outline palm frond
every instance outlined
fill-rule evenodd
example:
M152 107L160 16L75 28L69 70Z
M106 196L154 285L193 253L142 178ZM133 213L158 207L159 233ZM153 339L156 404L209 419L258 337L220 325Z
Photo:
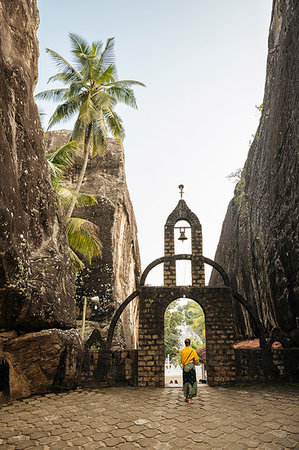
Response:
M60 180L61 180L63 175L63 171L49 160L47 161L50 174L51 184L56 192L60 184Z
M79 72L63 57L55 51L48 48L47 47L46 52L50 54L60 72L65 73L71 74L73 82L74 81L78 81L82 80L82 78Z
M48 126L48 130L54 126L57 123L61 121L65 121L71 117L77 112L80 105L78 103L74 97L73 99L69 100L62 104L58 105L55 111L50 119Z
M40 92L34 96L35 99L44 100L56 101L60 101L64 94L66 93L67 89L65 88L60 88L56 89L52 89Z
M47 160L53 163L57 167L64 170L68 168L73 165L77 153L80 147L77 141L72 140L66 144L61 147L57 147L55 151L51 152L46 155Z
M116 66L112 64L111 64L103 71L101 64L97 64L99 65L95 67L94 78L99 86L101 85L105 85L109 84L113 85L117 82L115 81L116 73Z
M96 198L94 195L85 193L79 193L77 194L76 195L77 198L76 203L76 207L91 206L92 206L98 203Z
M85 259L90 263L92 258L101 256L102 248L102 244L97 234L99 228L94 224L85 219L71 217L67 219L67 229L69 244L73 251L77 252Z
M71 39L72 48L72 52L76 54L78 56L82 54L89 54L91 51L91 49L87 41L78 35L74 33L69 33L70 41Z
M107 39L106 45L101 55L100 59L100 63L104 70L111 64L114 64L115 60L114 49L114 37L112 38Z
M67 208L71 203L74 197L76 198L76 199L75 207L92 206L96 204L97 204L97 200L94 195L85 193L77 193L71 189L67 188L64 186L59 186L56 190L56 191L58 195L60 204L65 208Z
M123 140L125 136L125 132L124 128L122 124L122 120L118 114L116 112L109 108L103 108L103 113L109 130L111 131L112 135L116 140L123 141Z
M81 37L73 33L69 34L72 44L73 52L76 56L78 68L80 68L80 72L82 79L86 82L92 82L93 80L94 65L97 65L97 56L94 52L103 45L99 42L92 43L94 44L92 47Z
M115 84L111 84L111 87L116 86L124 88L129 88L133 86L140 86L145 87L147 86L143 83L135 80L118 80L120 81L116 81ZM107 88L109 86L108 84Z
M66 209L68 208L72 201L74 196L73 191L63 186L59 185L56 189L57 194L59 199L59 203Z
M82 122L86 124L90 124L96 116L98 112L96 107L93 101L92 97L90 93L88 93L85 97L80 106L79 118Z
M137 105L135 95L133 90L128 88L123 88L116 85L116 86L107 89L107 92L114 98L118 101L119 101L135 109L137 109Z
M71 139L73 139L79 142L80 142L83 140L85 131L85 124L78 118L76 121L72 132Z
M98 57L100 53L103 46L103 43L100 41L93 41L91 47L91 55Z
M70 247L68 247L69 255L72 265L74 272L76 273L83 270L85 266L84 264L76 254Z
M98 120L93 122L92 127L93 127L92 132L92 138L91 157L93 158L97 155L102 155L106 152L107 146L107 137L105 123L103 126L102 121L103 120L104 121L103 115L101 121L99 115L97 118Z
M108 94L104 91L102 90L98 90L94 92L93 92L91 96L93 103L99 112L103 106L107 107L114 106L116 103L114 99Z

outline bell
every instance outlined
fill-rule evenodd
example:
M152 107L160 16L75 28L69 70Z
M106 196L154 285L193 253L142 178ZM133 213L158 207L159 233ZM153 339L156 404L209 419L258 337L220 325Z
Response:
M180 228L180 237L177 239L183 242L188 239L185 234L185 228Z

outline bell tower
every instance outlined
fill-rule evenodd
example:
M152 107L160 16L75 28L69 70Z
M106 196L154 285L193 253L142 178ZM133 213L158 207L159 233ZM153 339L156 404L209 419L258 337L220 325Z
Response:
M204 265L202 251L202 229L198 218L189 208L183 198L183 192L184 186L180 184L179 188L181 197L176 207L168 217L164 229L164 256L172 256L175 254L174 231L175 226L178 221L183 220L189 223L191 229L192 251L191 268L192 266L192 286L197 287L201 287L205 285ZM176 286L176 261L164 261L164 285L170 287ZM181 232L181 240L185 240L184 232Z

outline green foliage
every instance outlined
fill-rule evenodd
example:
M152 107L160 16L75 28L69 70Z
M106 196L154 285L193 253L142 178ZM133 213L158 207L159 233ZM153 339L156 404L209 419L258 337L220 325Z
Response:
M93 195L81 193L77 193L69 189L64 186L65 180L64 175L66 170L72 166L75 160L76 153L78 149L78 145L76 141L72 141L67 144L46 155L48 163L52 185L58 196L59 202L66 210L75 197L75 206L88 206L98 203ZM90 263L92 258L101 256L102 246L101 242L97 234L98 230L97 226L89 221L84 219L72 217L67 217L67 231L69 247L69 253L72 263L74 271L77 272L81 270L85 267L83 262L78 255L84 260Z
M204 345L201 341L197 339L192 339L194 338L190 337L191 342L190 345L194 350L198 349L198 348L203 346Z
M200 305L193 301L190 301L181 307L177 301L171 303L166 310L164 318L165 340L165 358L170 354L170 361L173 363L180 363L180 348L182 344L182 334L179 327L189 325L194 333L199 339L194 339L191 335L190 338L192 348L197 349L205 343L205 318L204 313ZM185 338L189 336L184 336Z
M76 115L77 119L72 134L72 139L80 142L84 156L84 161L75 191L79 192L81 187L89 156L101 155L105 152L107 145L107 138L109 133L120 143L124 140L125 133L122 121L114 109L119 101L131 107L137 108L136 100L132 86L144 86L143 83L133 80L117 80L114 52L114 38L108 39L104 48L102 42L96 41L90 45L83 39L76 34L70 33L74 66L62 56L52 49L47 50L60 72L49 78L49 82L62 82L66 87L47 90L36 95L36 99L58 101L59 103L49 122L48 130L61 121L66 120ZM67 215L71 216L75 203L74 199L69 207Z
M168 353L170 358L171 363L179 363L179 357L180 345L181 333L178 327L184 324L184 316L181 312L177 310L177 302L172 302L166 310L164 317L164 331L165 335L164 339L165 345L165 358L166 360Z
M231 173L227 176L225 177L234 183L238 183L241 179L242 178L243 168L239 168L237 169Z
M201 344L200 340L205 343L205 316L203 311L200 305L194 301L190 301L183 306L179 308L184 316L184 320L186 325L190 325L192 330L195 334L199 336L200 339L193 341L197 349ZM191 340L192 343L192 337Z
M205 342L205 315L200 305L194 302L188 302L187 304L187 308L189 312L190 315L191 313L191 327L194 332L200 337L203 342Z
M262 102L262 104L258 106L259 105L255 105L255 107L259 112L263 112L264 108L264 104Z
M89 221L81 218L71 217L67 219L67 229L69 244L72 250L79 254L90 263L92 258L96 257L101 255L102 245L100 240L97 235L98 229L96 225Z

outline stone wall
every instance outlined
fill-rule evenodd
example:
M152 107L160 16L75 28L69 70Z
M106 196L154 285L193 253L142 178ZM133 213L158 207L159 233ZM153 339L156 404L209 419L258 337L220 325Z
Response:
M0 347L1 373L6 381L1 386L0 397L4 395L16 398L38 392L46 392L56 386L76 386L76 364L70 364L67 371L55 379L60 359L76 358L80 352L80 344L76 332L67 330L75 326L74 280L69 259L65 222L50 182L43 144L43 134L37 108L33 98L33 92L37 79L38 44L36 33L39 22L38 12L35 0L0 0L0 177ZM55 356L48 346L55 341ZM41 377L42 367L48 367ZM36 355L30 362L30 355ZM36 359L42 355L41 362ZM46 358L51 360L47 366Z
M138 361L138 386L164 386L164 365L165 361L164 350L164 313L169 304L175 299L185 297L198 302L205 312L206 341L207 353L207 374L209 386L232 384L236 379L235 356L233 347L234 341L232 315L232 298L229 288L163 287L142 287L140 294L139 344Z
M104 387L109 386L144 386L145 382L144 377L149 378L149 371L144 368L148 367L152 370L158 364L161 371L161 380L158 386L164 386L164 358L163 365L159 364L159 360L157 356L158 345L162 343L157 340L159 335L152 335L151 338L150 350L107 351L103 350L91 350L86 353L80 382L82 386L96 385ZM266 375L267 369L265 366L265 361L268 357L263 349L234 349L235 357L235 369L234 373L236 377L234 381L237 383L256 383L268 381L291 382L299 382L299 349L271 349L271 359L275 365L271 375ZM220 375L218 382L209 381L210 386L224 384Z
M98 201L97 205L75 209L73 215L87 219L99 226L99 236L103 245L102 259L93 259L91 264L86 267L78 279L77 286L77 298L80 308L76 319L82 319L82 296L99 297L100 302L97 309L92 308L87 316L89 322L93 321L95 328L99 328L102 336L106 336L107 330L114 312L118 307L136 288L136 284L139 280L141 267L137 237L137 227L133 209L126 182L125 172L124 149L110 138L107 151L104 156L97 156L89 161L81 191L94 195ZM114 341L114 348L136 348L138 323L138 303L136 299L125 311L117 328ZM60 130L47 133L45 138L47 150L51 150L66 143L70 139L71 132L67 130ZM81 159L80 154L70 177L69 187L74 187L81 167ZM86 332L85 341L89 337Z
M245 383L269 381L273 380L278 381L299 382L299 349L272 349L270 357L273 367L271 373L269 373L265 364L269 357L263 349L257 348L259 349L235 349L236 365L236 371L237 381L240 382Z
M138 350L117 351L95 350L89 350L85 355L81 380L81 384L84 386L95 383L100 386L115 386L122 385L137 386L138 380L137 374L138 368Z
M283 335L289 339L289 345L299 346L299 330L296 325L296 318L299 314L299 305L298 276L299 272L298 237L298 177L299 173L298 160L298 82L299 66L298 62L299 2L295 0L274 0L269 35L269 48L263 110L260 123L246 161L241 179L236 187L233 200L229 204L215 257L215 261L222 265L228 274L235 289L251 302L256 309L260 319L268 331L277 326ZM234 317L235 329L240 339L257 335L253 323L244 309L234 302ZM213 270L210 282L211 287L220 283L219 275Z

